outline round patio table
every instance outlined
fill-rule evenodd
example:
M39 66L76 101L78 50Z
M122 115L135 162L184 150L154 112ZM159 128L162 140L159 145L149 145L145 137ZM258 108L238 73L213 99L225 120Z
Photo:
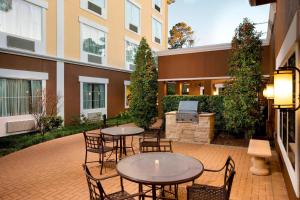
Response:
M156 152L152 153L143 153L128 157L120 161L117 165L117 171L121 177L134 182L139 183L141 191L141 185L152 185L152 198L156 200L156 186L178 185L179 184L184 183L195 180L197 178L203 173L204 168L202 163L198 160L192 157L191 157L176 153ZM175 199L177 196L177 190L175 187Z
M101 133L105 134L106 135L112 136L117 138L120 137L120 147L118 147L118 142L117 144L117 148L120 148L120 154L119 159L123 159L122 158L123 151L126 156L126 136L131 136L138 135L144 132L144 130L143 128L135 127L131 127L113 126L115 127L104 128L106 129L101 129Z

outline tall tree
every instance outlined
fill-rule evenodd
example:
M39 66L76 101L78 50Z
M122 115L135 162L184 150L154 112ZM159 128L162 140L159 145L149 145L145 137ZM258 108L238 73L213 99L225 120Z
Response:
M184 22L180 22L173 26L171 30L169 31L170 35L168 42L170 46L171 49L182 48L185 46L185 47L189 47L193 46L194 42L194 38L193 40L194 35L194 31L191 30L193 29Z
M233 78L226 83L224 94L224 115L226 122L226 127L228 131L241 134L246 134L246 136L251 137L255 130L255 128L259 121L260 111L258 98L258 94L262 81L261 71L260 67L261 61L262 41L260 39L261 33L257 32L253 23L251 23L246 17L235 31L235 34L232 40L232 50L229 65L229 75Z
M151 121L153 117L157 116L157 94L158 88L157 77L158 79L157 68L154 59L152 55L152 52L145 38L142 38L136 53L135 59L135 63L136 69L131 75L131 87L130 85L131 95L130 107L129 111L136 125L141 127L148 128Z

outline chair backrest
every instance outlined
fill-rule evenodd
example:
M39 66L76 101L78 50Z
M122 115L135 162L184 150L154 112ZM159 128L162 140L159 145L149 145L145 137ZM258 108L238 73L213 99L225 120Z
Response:
M230 157L232 156L228 156L227 160L226 161L225 166L224 183L224 187L226 191L227 199L229 199L232 185L235 174L235 164L232 158Z
M104 200L106 195L100 181L92 176L89 169L88 168L85 164L82 165L83 167L86 178L89 190L90 198L90 200Z
M104 149L101 147L104 147L104 143L102 134L89 134L84 131L83 133L85 140L86 149Z

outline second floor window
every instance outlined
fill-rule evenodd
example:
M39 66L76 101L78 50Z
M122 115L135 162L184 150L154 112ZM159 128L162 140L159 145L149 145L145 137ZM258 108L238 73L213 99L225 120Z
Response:
M162 4L162 0L153 0L153 8L159 12L161 12Z
M94 63L103 64L105 63L106 53L106 33L102 31L84 24L82 24L82 28L81 32L82 36L82 57L83 61L93 62Z
M126 28L134 32L139 33L140 33L140 8L136 6L136 5L131 2L127 0L126 3L126 16L125 18L126 22L125 24Z
M23 0L0 0L0 31L14 36L18 36L22 38L34 40L38 41L42 40L42 8Z
M152 27L153 41L159 44L163 43L162 42L161 39L162 41L162 24L157 20L153 18L152 19Z
M126 59L126 65L129 70L135 70L135 66L134 62L136 53L137 51L138 45L128 41L127 40L125 45Z

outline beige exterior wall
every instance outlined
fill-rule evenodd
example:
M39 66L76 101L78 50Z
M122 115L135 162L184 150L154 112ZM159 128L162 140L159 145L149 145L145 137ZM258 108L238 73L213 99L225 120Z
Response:
M141 22L141 32L140 34L130 31L125 28L125 4L126 0L106 0L107 6L107 14L105 19L80 7L80 0L65 0L64 19L64 39L65 51L64 49L65 59L80 60L80 27L79 16L83 17L100 25L108 29L107 38L107 65L113 67L122 69L126 69L125 62L125 37L126 37L139 42L142 37L146 38L151 48L155 51L167 49L168 26L167 22L168 16L168 7L167 0L163 0L162 10L161 14L152 7L152 0L129 0L140 6ZM56 1L48 1L49 5L49 8L47 12L47 53L51 55L56 55ZM152 16L154 16L162 22L162 44L160 45L152 41Z
M56 55L56 16L56 1L54 0L49 0L48 3L48 8L46 12L46 50L47 54L54 56Z

